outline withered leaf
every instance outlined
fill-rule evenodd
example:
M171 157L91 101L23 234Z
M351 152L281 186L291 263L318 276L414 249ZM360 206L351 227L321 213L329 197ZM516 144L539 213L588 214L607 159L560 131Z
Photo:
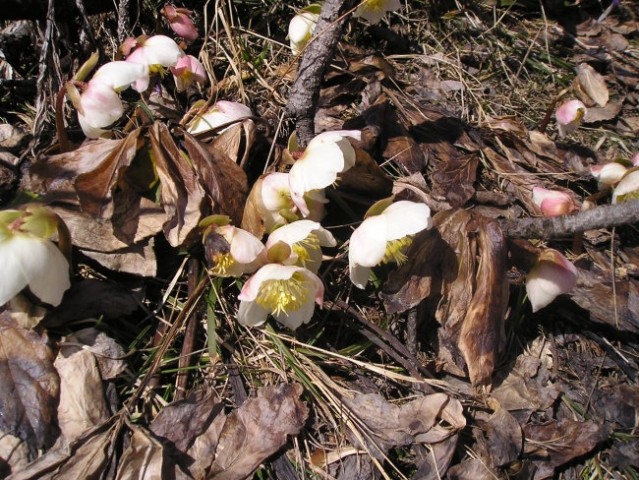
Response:
M134 480L159 479L163 478L164 460L164 447L159 441L153 438L143 428L136 426L130 426L132 433L129 446L123 453L119 463L116 476L116 480Z
M0 431L14 435L27 442L32 451L50 446L55 440L58 434L56 423L56 409L60 385L58 375L53 365L53 358L47 335L33 330L27 330L18 326L6 310L0 313Z
M475 191L473 185L476 179L477 169L479 158L476 154L472 153L468 154L457 154L448 157L446 161L440 163L432 175L432 180L434 187L432 192L445 198L454 207L461 207L472 197Z
M139 137L142 129L138 128L130 133L123 139L118 142L104 160L93 169L78 175L75 181L75 188L83 211L97 218L110 218L114 211L112 193L127 167L131 164L137 153L139 146Z
M186 150L194 166L200 181L209 199L211 212L229 216L235 225L240 225L248 189L248 181L244 170L233 161L225 154L200 142L185 131L184 136Z
M149 132L153 154L153 160L160 182L160 202L166 213L167 220L163 227L164 234L171 246L176 247L181 245L185 240L187 236L197 225L203 213L205 193L190 162L175 143L167 127L162 123L156 122Z
M523 449L523 434L520 426L513 416L505 408L499 408L485 422L481 422L480 425L485 436L488 450L494 467L500 467L505 466L519 459Z
M580 63L577 68L577 75L576 80L578 87L578 92L586 95L584 103L589 104L595 103L601 107L603 107L608 103L609 97L609 93L604 78L589 65L586 63Z
M237 163L241 166L245 164L255 141L256 135L256 128L255 123L249 119L239 123L235 124L225 129L211 139L208 143L211 149L224 153L233 163Z
M624 102L623 100L610 102L602 107L593 107L587 109L583 120L586 124L604 121L611 120L618 116L622 109Z
M0 478L6 478L11 472L17 472L25 468L30 462L32 458L27 443L16 436L4 432L0 432Z
M308 409L299 398L303 390L300 384L285 384L266 387L259 390L256 398L250 399L228 416L218 443L215 460L207 478L214 478L218 480L238 480L246 478L268 457L281 448L286 443L288 435L298 435L308 415Z
M147 242L142 242L136 245L107 253L90 251L88 250L82 251L86 256L96 261L105 267L111 270L147 277L154 277L157 272L157 263L152 241Z
M353 167L342 174L339 184L339 190L354 191L375 197L382 197L389 196L392 188L392 181L384 172L374 159L364 150L354 146L356 154L356 161Z

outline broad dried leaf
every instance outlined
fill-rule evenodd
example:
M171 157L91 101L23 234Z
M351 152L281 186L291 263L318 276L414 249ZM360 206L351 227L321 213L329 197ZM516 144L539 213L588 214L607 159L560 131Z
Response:
M297 435L303 426L308 414L308 409L299 398L304 388L298 384L285 384L259 389L256 398L250 399L228 416L219 440L215 460L207 477L219 480L237 480L249 477L265 459L280 449L287 441L288 435Z
M28 444L24 441L16 436L4 432L0 432L0 478L5 478L11 473L17 472L27 467L31 460L31 456Z
M171 246L176 247L182 245L188 235L197 225L202 216L203 211L207 214L204 204L205 194L191 163L177 146L168 129L163 123L156 122L149 131L154 164L160 181L160 202L166 213L167 220L163 227L164 234Z
M478 422L486 438L487 448L491 458L493 467L504 467L519 459L522 453L523 447L523 434L520 425L510 413L505 408L499 408L484 422Z
M112 193L118 182L122 180L124 173L135 157L141 142L139 138L142 129L138 128L117 143L112 150L96 168L80 174L75 178L75 188L82 210L95 218L111 218L114 211Z
M444 162L440 163L432 175L432 181L434 186L433 193L444 198L454 207L461 207L474 195L475 190L473 185L476 179L477 169L479 158L476 154L461 154L457 153L452 155Z
M625 100L621 100L607 103L604 107L596 107L588 108L583 120L585 124L593 123L615 119L620 114Z
M86 256L96 261L105 267L113 271L117 271L147 277L155 277L157 272L157 262L152 240L119 250L106 253L83 250L83 252Z
M132 434L128 448L123 452L122 457L119 462L116 480L135 480L158 479L163 478L164 460L165 455L163 446L160 442L153 438L144 430L140 427L136 426L130 426Z
M389 196L392 188L392 181L384 172L374 159L364 150L355 146L356 158L355 165L350 169L342 174L339 184L339 190L354 191L374 197L384 197Z
M586 95L587 97L585 103L588 105L593 102L603 108L608 103L609 97L609 93L604 78L589 65L586 63L581 63L577 68L577 76L576 80L578 87L578 92Z
M126 369L125 352L122 346L115 340L106 334L94 328L90 327L75 332L65 338L59 352L58 359L62 356L67 357L71 357L81 350L91 352L95 357L100 376L104 380L110 380L118 376Z
M32 452L51 446L58 434L55 419L60 384L58 375L53 365L53 357L46 334L41 334L33 330L27 330L18 326L6 310L0 313L0 431L14 435L27 442Z
M185 131L184 136L186 150L192 162L210 203L209 208L211 212L229 216L235 225L240 225L248 190L248 182L245 171L225 154L200 142Z
M533 479L538 480L554 477L555 469L574 459L591 451L599 444L607 440L611 432L611 426L607 424L597 424L593 422L580 422L568 419L554 420L541 425L535 425L529 424L524 426L525 442L525 454L542 459L533 461L537 468Z
M250 119L233 125L216 135L208 142L211 149L224 153L231 161L240 165L245 165L256 139L256 127L254 122Z
M92 352L76 348L73 353L64 353L64 349L59 354L54 364L60 376L60 399L58 407L58 424L66 442L71 443L87 431L109 418L110 414L105 401L102 380L95 356Z
M10 151L14 151L18 149L24 142L27 135L25 131L13 125L6 123L2 123L4 124L0 124L0 149L5 149Z

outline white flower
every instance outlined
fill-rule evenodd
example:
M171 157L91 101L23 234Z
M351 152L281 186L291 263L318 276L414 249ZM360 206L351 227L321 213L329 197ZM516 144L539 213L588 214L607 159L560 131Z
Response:
M611 186L619 182L628 169L622 164L618 162L611 162L601 165L595 165L590 167L590 171L593 177L598 180L599 184Z
M208 79L205 68L198 59L191 55L187 55L180 58L174 66L170 67L171 74L173 73L177 91L182 92L186 90L191 84L196 83L205 84Z
M219 243L214 241L212 242L217 248L210 248L210 244L207 241L208 236L204 236L206 253L206 257L212 265L210 269L211 274L222 277L238 277L246 273L253 273L263 263L260 256L265 250L265 245L251 233L231 225L216 226L209 235L218 235L224 239L224 245L220 247Z
M246 208L255 208L264 225L265 232L270 232L283 225L300 219L301 215L292 198L290 190L289 173L273 172L261 178L255 183L249 197L249 201ZM309 212L307 216L308 220L320 221L324 216L325 211L324 206L328 201L323 190L309 192L303 197Z
M321 133L311 140L301 156L293 165L289 173L290 192L294 203L305 217L309 215L310 210L304 197L307 193L316 190L320 190L331 185L336 181L339 174L354 166L356 159L356 153L349 141L348 136L360 141L362 132L355 130L351 131L334 131Z
M288 35L292 52L296 55L301 52L311 37L319 18L319 14L307 11L303 11L303 12L294 16L289 24Z
M276 264L267 264L260 268L244 285L238 299L241 300L237 318L241 324L251 326L258 326L264 323L270 313L279 322L292 330L309 321L312 317L316 303L321 306L323 301L324 287L319 277L304 267Z
M362 18L372 25L379 23L379 22L387 12L392 12L401 8L401 4L399 0L364 0L357 9L354 16Z
M318 222L307 220L299 220L279 228L269 235L265 248L269 249L281 242L290 247L290 255L286 258L281 260L281 263L288 265L297 265L306 268L314 273L318 272L322 259L322 252L321 247L334 247L336 242L332 234L321 226Z
M573 289L576 284L578 273L576 267L559 252L552 249L546 249L540 255L537 261L529 273L526 278L526 291L532 306L532 311L535 312L550 304L558 295L568 293Z
M250 108L240 103L222 100L219 100L203 114L195 118L188 126L188 133L195 134L217 128L219 126L230 122L237 121L253 116L253 114Z
M66 258L48 238L55 230L56 220L48 210L37 207L32 210L7 210L0 212L0 265L2 265L2 275L0 279L0 305L5 304L28 286L33 294L44 302L55 306L59 304L65 291L70 287L69 264Z
M560 138L571 133L578 127L586 112L586 106L580 100L569 100L558 107L555 113Z
M614 204L622 202L627 200L639 198L639 167L635 167L627 171L627 172L619 182L613 191L612 202Z
M409 201L400 201L391 204L380 213L376 215L368 216L351 235L349 249L349 271L351 281L359 288L365 288L372 268L377 265L394 261L399 264L403 263L406 259L405 253L412 241L412 235L432 226L432 220L429 207L422 203L417 203Z
M143 65L147 67L150 73L163 73L166 68L173 67L177 64L178 60L186 54L184 52L174 40L169 37L162 35L155 35L135 42L136 48L126 58L126 62ZM145 91L149 85L149 77L148 75L137 80L134 87L139 92ZM131 42L129 39L127 49L131 47Z

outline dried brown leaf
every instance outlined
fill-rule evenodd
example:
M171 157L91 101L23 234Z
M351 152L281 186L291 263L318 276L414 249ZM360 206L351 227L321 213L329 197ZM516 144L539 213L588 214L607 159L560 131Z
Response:
M589 107L593 102L603 108L608 103L609 97L609 93L603 76L594 70L591 66L586 63L582 63L577 66L577 72L576 83L578 88L577 90L585 104Z
M189 134L185 132L184 137L186 150L195 168L200 182L204 189L210 203L209 208L211 212L229 216L235 225L240 225L248 190L248 181L244 170L233 161L223 152L200 142Z
M28 443L31 451L49 447L54 441L58 434L55 420L60 381L53 365L53 357L46 334L20 327L6 310L0 312L0 431L17 436Z
M491 458L493 467L501 467L506 466L519 459L523 449L523 434L520 425L510 413L505 408L499 408L484 422L480 422L480 426L486 439L487 448Z
M449 156L446 161L440 163L432 175L432 181L434 186L433 193L444 198L454 207L461 207L474 195L475 191L473 185L476 179L477 169L479 158L475 153L465 154L456 153Z
M27 467L31 460L31 455L29 451L29 447L27 443L21 439L8 433L0 432L0 478L6 478L11 473L19 471Z
M621 100L607 103L604 107L592 107L587 109L583 121L587 124L611 120L617 117L621 111L624 103L624 99Z
M124 173L135 157L140 145L140 134L142 129L138 128L117 143L102 162L93 169L79 174L75 180L75 188L82 210L95 218L111 218L114 211L112 193L118 182L122 180Z
M160 202L166 213L167 219L163 227L164 234L171 246L176 247L182 245L188 235L197 225L205 208L204 204L205 192L199 181L191 163L177 146L168 129L163 123L156 122L149 131L153 160L160 182Z
M256 136L256 127L254 122L249 119L231 126L213 137L209 142L210 148L223 153L233 162L241 165L245 164L255 142Z
M354 167L343 173L339 185L339 190L354 191L374 197L384 197L389 196L392 188L392 181L384 172L373 158L364 150L355 146L356 160Z
M308 415L308 409L299 398L303 390L300 384L285 384L259 389L256 398L250 399L228 416L219 440L215 460L207 477L219 480L239 480L250 476L261 462L281 448L286 443L288 435L297 435L302 427Z
M163 474L165 453L163 445L157 440L153 438L143 429L137 426L130 426L132 434L128 448L123 453L119 463L115 480L135 480L158 479L164 478Z
M59 352L58 359L62 356L67 357L71 357L80 350L91 352L95 357L100 376L104 380L110 380L118 376L126 369L125 352L122 346L118 344L116 340L95 328L90 327L75 332L65 338Z
M147 277L155 277L157 270L157 264L155 252L153 248L153 242L149 241L119 250L106 253L86 250L82 252L88 257L96 261L105 267L111 270Z

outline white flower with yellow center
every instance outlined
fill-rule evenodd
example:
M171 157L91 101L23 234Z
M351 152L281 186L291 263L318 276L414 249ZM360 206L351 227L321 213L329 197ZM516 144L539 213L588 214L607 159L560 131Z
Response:
M252 273L264 263L261 256L265 249L264 244L250 232L231 225L222 225L214 228L204 236L205 256L210 265L209 274L221 277L238 277L246 273Z
M407 201L400 201L383 208L389 200L382 200L370 208L365 219L357 229L351 234L349 249L349 270L351 282L359 288L365 288L372 268L380 264L394 262L400 265L406 261L406 252L412 241L413 235L432 226L432 220L429 207L422 203ZM381 209L380 213L375 213Z
M336 243L335 239L331 233L325 229L317 222L306 220L299 220L279 228L269 235L265 248L269 249L281 242L287 245L290 249L290 254L287 259L283 259L279 262L288 265L295 265L307 268L314 273L318 272L322 259L322 252L321 247L334 247Z
M401 8L401 4L399 0L364 0L359 5L354 15L358 17L362 18L372 25L379 23L380 21L386 13L395 11Z
M324 289L323 283L317 275L305 268L291 265L267 264L260 268L244 285L238 299L241 300L237 318L241 324L249 326L259 326L265 322L270 313L276 320L290 329L294 330L304 323L308 322L312 317L316 303L321 306L323 301Z
M241 103L223 100L219 100L204 113L194 118L192 122L189 124L187 129L189 133L194 134L202 133L216 128L220 126L231 122L238 121L251 117L253 113L249 107Z
M2 275L0 279L0 305L5 304L26 287L43 302L56 306L61 302L64 293L70 286L68 261L55 244L48 239L56 232L58 218L46 208L35 206L20 210L8 210L0 211L0 265L2 265Z
M296 55L302 51L311 37L319 18L319 14L308 11L304 11L294 16L289 24L288 35L292 52Z
M311 192L321 190L335 183L339 174L348 170L354 166L356 159L356 153L348 138L361 140L361 132L357 130L351 131L334 131L321 133L311 140L299 159L295 161L289 173L289 179L291 198L304 217L309 217L310 210L305 197Z

